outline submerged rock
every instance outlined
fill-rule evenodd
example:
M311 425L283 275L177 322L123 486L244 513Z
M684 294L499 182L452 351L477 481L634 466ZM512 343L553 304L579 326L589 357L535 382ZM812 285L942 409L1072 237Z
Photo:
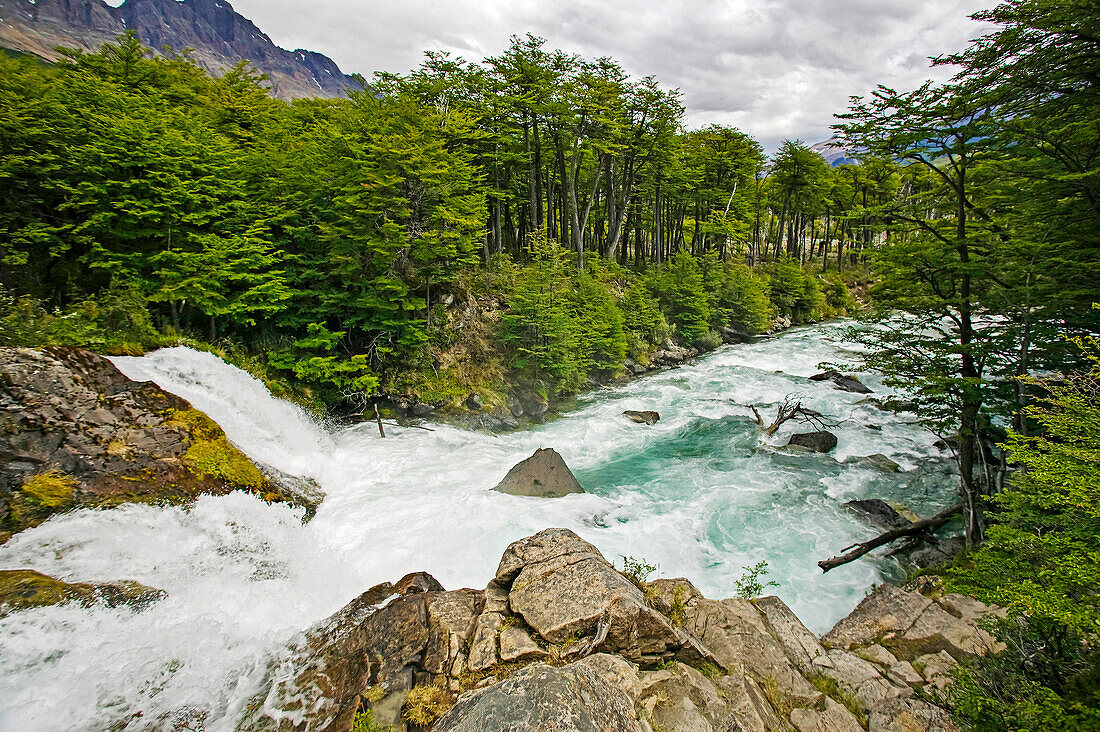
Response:
M555 498L576 493L585 493L583 488L569 469L561 455L551 448L539 449L530 457L514 466L505 477L493 490L513 495L549 498Z
M99 584L64 582L32 570L2 570L0 574L0 618L10 613L28 609L73 602L88 606L100 602L111 608L123 605L138 609L142 609L168 596L164 591L146 586L134 581L123 581Z
M868 519L870 523L884 530L891 530L908 526L911 522L886 502L879 499L862 499L845 502L845 507L854 512Z
M661 419L658 412L654 411L646 411L626 410L622 414L638 424L645 424L651 426Z
M887 473L897 473L901 472L901 466L897 463L885 455L881 454L875 454L867 456L861 457L848 460L848 462L872 467Z
M824 431L815 431L817 432L793 434L787 444L802 447L818 453L825 453L834 449L838 443L837 437L831 433Z
M850 375L845 375L835 371L829 371L809 377L813 381L831 381L836 388L853 393L867 394L874 392L866 386L855 377Z

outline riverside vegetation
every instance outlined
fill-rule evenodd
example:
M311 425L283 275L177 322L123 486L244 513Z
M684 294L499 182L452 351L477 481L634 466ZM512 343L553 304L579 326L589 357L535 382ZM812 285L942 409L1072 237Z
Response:
M48 67L26 58L0 58L0 281L4 285L0 337L7 345L81 345L108 352L134 352L186 338L205 338L289 393L340 409L384 394L429 403L504 406L517 389L548 402L645 361L671 339L704 350L731 336L848 312L855 304L847 287L874 277L872 321L851 333L866 349L862 364L882 372L929 428L948 439L957 456L967 552L944 572L949 586L1007 607L1009 615L989 628L1008 649L961 665L948 699L958 722L975 729L1100 728L1098 449L1096 281L1100 270L1100 42L1094 7L1074 0L1010 0L976 16L993 27L961 53L936 60L955 65L956 78L907 92L881 88L840 116L837 139L861 162L832 168L798 141L786 142L769 162L755 141L733 128L684 131L679 97L650 78L631 80L616 63L548 51L537 37L515 38L506 52L477 64L429 52L422 67L406 75L383 74L344 100L273 101L245 63L214 79L180 56L149 57L132 36ZM59 489L47 479L39 492L51 502Z

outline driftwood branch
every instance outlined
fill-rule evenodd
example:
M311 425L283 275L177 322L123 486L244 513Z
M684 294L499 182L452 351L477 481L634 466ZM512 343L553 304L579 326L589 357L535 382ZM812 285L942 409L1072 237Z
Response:
M386 438L386 436L383 424L377 404L373 404L373 408L375 420L377 424L381 438Z
M778 406L776 416L770 425L766 426L762 417L754 405L748 405L754 415L758 425L768 436L774 435L785 422L793 419L801 423L809 424L819 430L838 426L841 423L830 419L820 413L803 406L800 397L794 394L787 394Z
M844 549L844 553L839 556L818 562L819 567L826 572L851 562L863 556L873 550L897 539L939 529L955 516L963 511L964 504L958 503L940 512L928 519L912 523L907 526L888 531L871 540L853 545Z

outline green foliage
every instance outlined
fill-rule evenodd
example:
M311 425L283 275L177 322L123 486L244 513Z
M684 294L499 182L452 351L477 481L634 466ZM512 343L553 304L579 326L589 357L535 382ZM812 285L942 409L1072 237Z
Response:
M1079 342L1093 368L1057 381L1036 381L1046 395L1025 410L1041 428L1041 435L1029 437L1012 432L1006 447L1010 459L1019 466L1005 490L991 499L996 510L984 544L945 572L951 589L1007 606L1012 615L992 629L1009 648L1003 653L969 662L960 671L951 698L957 715L975 729L1095 729L1100 721L1100 653L1095 646L1100 628L1100 406L1100 353L1094 340Z
M967 660L953 670L954 683L949 690L948 701L956 719L975 732L1048 730L1087 731L1100 729L1100 655L1094 646L1095 636L1087 638L1057 622L1021 616L1010 620L1000 620L989 627L995 638L1007 645L1007 650Z
M806 272L797 261L790 259L780 259L769 266L766 270L768 277L768 289L770 301L779 315L790 318L792 322L797 324L817 321L826 316L826 298L816 277Z
M512 369L528 376L534 383L545 383L553 394L576 389L584 377L584 361L577 342L578 331L573 300L572 268L559 244L547 240L543 233L532 238L531 245L533 260L526 266L518 268L514 286L508 297L508 308L502 319L502 339L513 351Z
M751 333L762 333L770 328L774 320L774 309L769 300L769 287L767 281L744 264L728 263L723 266L723 275L716 292L715 312L719 314L720 325L738 324L743 326Z
M649 278L649 286L659 299L662 308L668 315L669 321L675 325L677 335L686 343L695 343L709 333L712 314L704 284L703 274L696 259L687 251L680 249L666 266L655 269Z
M762 560L751 567L743 567L743 575L735 581L737 597L749 599L761 596L766 588L780 586L774 581L763 582L762 580L769 572L767 562Z
M386 730L378 725L373 718L373 713L371 709L364 709L358 712L353 723L352 732L386 732Z
M638 558L623 556L623 568L620 572L634 584L645 592L648 579L658 568L657 565L650 564L643 558Z
M153 325L144 299L136 289L127 287L110 287L99 295L80 300L66 308L49 311L39 302L28 296L15 299L0 290L0 346L78 346L112 354L133 355L169 343L172 339L159 332Z

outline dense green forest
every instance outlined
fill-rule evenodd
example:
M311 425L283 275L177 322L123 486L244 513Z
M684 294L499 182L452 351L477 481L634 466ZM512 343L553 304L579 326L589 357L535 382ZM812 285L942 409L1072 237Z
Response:
M938 63L952 65L954 79L904 92L881 87L840 115L836 133L860 164L832 167L800 141L788 141L768 160L758 142L730 127L685 130L680 96L651 78L633 79L615 62L550 51L538 37L516 37L502 54L476 63L433 52L409 75L381 74L343 100L274 101L246 63L213 78L181 56L151 56L132 36L55 65L0 56L0 342L21 345L55 343L131 353L166 343L204 341L290 391L336 407L384 394L455 405L474 392L498 407L518 388L550 400L619 374L673 340L705 351L731 332L761 333L780 323L810 322L856 309L850 286L872 279L863 321L850 336L867 348L862 365L883 372L927 427L954 441L968 551L947 574L952 586L1011 609L996 631L1010 650L961 668L948 701L971 729L1100 729L1100 618L1100 453L1096 371L1100 256L1100 14L1085 0L1010 0L976 16L994 29Z
M860 216L882 187L857 168L835 172L801 143L789 143L769 165L756 141L731 128L683 131L678 97L649 79L633 82L613 63L547 52L538 38L516 38L507 53L477 66L428 53L424 67L404 77L384 75L343 100L274 101L245 64L213 79L182 57L152 57L130 36L93 54L74 54L56 66L6 58L0 80L4 157L0 277L7 296L6 341L55 342L131 351L183 336L230 343L270 378L285 378L330 404L380 391L435 402L460 400L473 390L498 399L505 383L522 383L549 399L620 371L627 356L641 362L668 337L703 349L719 344L721 327L763 332L779 317L800 323L844 312L854 305L838 272L856 265L882 226ZM449 306L457 302L486 311L460 327Z

